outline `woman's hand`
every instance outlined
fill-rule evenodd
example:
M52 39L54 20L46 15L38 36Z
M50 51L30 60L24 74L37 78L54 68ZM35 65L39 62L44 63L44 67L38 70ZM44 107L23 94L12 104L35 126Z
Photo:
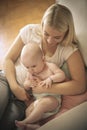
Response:
M19 86L16 88L15 89L13 93L14 93L14 94L17 98L18 99L25 102L25 101L29 101L29 96L25 90L25 89Z

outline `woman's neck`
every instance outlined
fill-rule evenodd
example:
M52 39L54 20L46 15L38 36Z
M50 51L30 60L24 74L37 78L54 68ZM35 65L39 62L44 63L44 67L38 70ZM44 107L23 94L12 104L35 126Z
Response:
M55 52L57 48L57 45L53 47L49 47L44 43L42 43L41 47L42 45L42 48L44 55L51 56L49 57L53 56L53 55Z

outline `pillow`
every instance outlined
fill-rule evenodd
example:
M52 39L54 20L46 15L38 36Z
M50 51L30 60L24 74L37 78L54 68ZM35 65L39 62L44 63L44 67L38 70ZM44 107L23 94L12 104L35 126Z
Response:
M60 4L64 5L70 9L72 13L74 21L76 34L80 43L80 46L79 44L81 52L83 56L86 66L87 68L87 0L56 0L56 2L58 2Z

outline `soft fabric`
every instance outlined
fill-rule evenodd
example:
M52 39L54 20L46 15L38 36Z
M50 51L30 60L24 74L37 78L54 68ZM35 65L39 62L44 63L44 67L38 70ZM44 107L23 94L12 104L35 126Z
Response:
M87 102L85 102L83 103L80 105L79 105L76 107L66 112L57 118L54 119L50 121L38 129L39 130L87 130L87 116L84 114L87 113Z
M57 3L62 4L69 8L71 11L74 19L76 34L77 35L79 42L80 40L80 45L79 43L80 49L81 51L86 65L87 67L87 28L86 30L87 26L87 0L56 0Z
M7 81L3 74L3 71L0 70L0 95L2 95L2 98L0 98L0 120L2 116L4 111L6 108L6 106L8 102L9 98L9 94L8 83L5 81Z
M5 76L4 75L3 71L0 71L0 97L1 95L0 102L0 126L1 130L16 130L15 121L16 119L21 120L23 119L25 114L25 110L26 106L25 106L24 102L17 100L16 98L11 92L9 88L9 85L7 81Z

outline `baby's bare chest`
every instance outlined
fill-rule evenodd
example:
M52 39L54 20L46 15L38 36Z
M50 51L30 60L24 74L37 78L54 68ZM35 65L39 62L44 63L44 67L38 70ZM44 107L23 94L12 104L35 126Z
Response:
M50 76L53 75L53 71L52 73L51 69L48 68L48 69L39 74L38 77L42 80L44 80Z

